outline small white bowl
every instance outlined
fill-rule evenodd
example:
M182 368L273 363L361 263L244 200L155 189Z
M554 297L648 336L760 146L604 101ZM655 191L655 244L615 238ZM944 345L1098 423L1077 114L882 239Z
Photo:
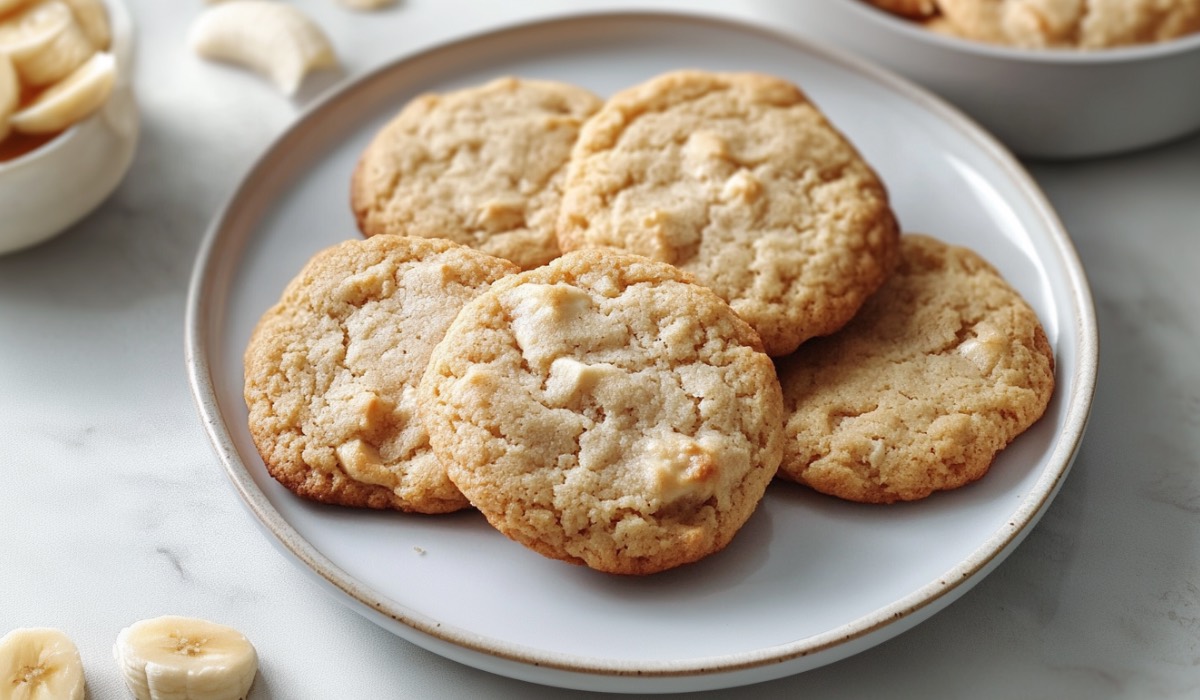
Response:
M52 140L17 158L0 163L0 254L16 251L47 240L68 228L94 209L113 192L131 165L139 129L139 117L131 86L133 50L133 26L128 10L119 0L105 0L112 32L111 48L117 64L116 84L107 102L96 114L72 126Z
M940 34L872 7L859 0L821 0L814 2L783 0L758 0L762 10L807 36L854 51L929 88L967 112L1020 156L1059 159L1091 157L1133 150L1164 142L1200 129L1200 34L1155 44L1089 51L1020 49L991 45Z

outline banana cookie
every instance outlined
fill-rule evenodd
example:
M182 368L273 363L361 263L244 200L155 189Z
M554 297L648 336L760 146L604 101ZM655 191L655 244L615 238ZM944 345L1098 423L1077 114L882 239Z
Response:
M996 454L1041 417L1054 391L1053 353L1035 313L989 264L971 251L919 235L903 236L901 262L892 277L840 333L813 341L777 364L787 412L784 456L779 475L850 501L881 503L922 499L935 491L957 488L984 476Z
M506 78L448 94L428 94L415 99L378 133L362 155L351 180L351 204L360 229L365 235L390 234L442 237L512 261L526 270L548 262L560 253L554 236L565 166L582 122L599 108L602 100L582 88L552 81Z
M771 360L762 352L758 336L721 299L672 266L619 252L589 250L569 253L542 268L501 280L465 307L436 348L420 385L419 404L434 449L455 483L496 529L545 556L617 574L648 574L692 562L723 548L752 514L777 469L782 449L782 398Z
M1200 0L937 0L945 21L939 24L940 28L970 39L1031 48L1046 48L1050 47L1096 49L1161 41L1200 31Z
M722 297L759 333L767 353L775 357L792 351L808 338L830 333L843 326L885 278L893 265L899 232L882 183L863 159L794 84L760 74L682 71L669 73L614 95L585 125L571 156L558 226L559 243L564 251L590 247L614 247L672 264L691 273Z
M497 279L520 271L514 264L441 239L383 236L345 242L318 253L286 288L280 301L264 314L253 333L245 353L245 400L249 410L249 430L271 476L298 495L325 503L429 513L449 512L469 505L429 448L427 433L416 412L416 388L430 354L461 307Z

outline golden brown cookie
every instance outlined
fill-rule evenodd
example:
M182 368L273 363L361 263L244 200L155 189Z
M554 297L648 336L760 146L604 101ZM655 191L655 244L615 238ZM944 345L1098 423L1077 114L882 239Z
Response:
M924 235L903 236L900 267L843 331L827 338L817 339L777 363L787 411L785 451L779 475L847 500L875 503L922 499L935 491L957 488L984 476L996 454L1043 415L1054 388L1053 352L1033 310L981 257L964 248L950 246Z
M415 391L431 351L463 304L500 277L519 271L514 264L440 239L385 236L342 243L318 253L287 287L279 303L265 313L253 333L245 353L245 394L251 434L270 474L285 486L304 498L341 505L431 513L449 512L468 505L429 448L427 434L416 412Z
M559 255L554 229L560 201L563 171L581 123L599 107L601 100L582 88L551 81L506 78L447 94L428 94L415 99L378 133L363 154L352 177L351 206L364 235L393 234L450 238L457 242L512 261L526 269L539 266Z
M568 254L542 268L502 280L465 307L436 348L420 386L419 405L435 451L455 483L498 530L546 556L619 574L648 574L691 562L724 548L755 509L776 470L781 452L782 402L773 366L754 332L721 299L672 266L617 252L588 250Z
M570 159L559 223L559 242L564 251L590 247L615 247L671 264L690 272L724 299L759 333L768 355L786 355L810 337L828 334L840 328L885 278L893 265L898 233L883 185L857 152L795 85L760 74L681 71L666 74L614 95L584 127Z
M1200 0L937 0L950 30L966 38L1030 48L1048 47L1097 49L1161 41L1200 31Z

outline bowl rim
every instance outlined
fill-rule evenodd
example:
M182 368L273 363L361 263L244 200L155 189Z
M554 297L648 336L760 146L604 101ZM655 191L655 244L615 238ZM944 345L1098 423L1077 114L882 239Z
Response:
M134 34L133 22L128 9L121 0L101 0L108 10L111 38L108 51L113 54L117 69L117 78L113 90L113 94L129 84L131 77ZM0 161L0 178L7 173L28 167L33 167L44 158L64 148L79 138L85 126L103 117L103 107L87 118L72 125L45 143L22 155L6 161Z
M1063 65L1067 66L1141 62L1160 60L1191 52L1200 53L1200 31L1160 42L1099 49L1049 48L1039 49L1017 48L957 37L928 30L911 20L904 19L862 0L837 0L865 20L885 29L893 31L940 48L960 51L988 58L1035 64Z

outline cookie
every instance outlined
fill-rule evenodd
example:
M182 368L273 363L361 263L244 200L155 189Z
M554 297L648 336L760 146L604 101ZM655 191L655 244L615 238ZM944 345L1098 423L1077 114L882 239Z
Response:
M497 530L543 555L617 574L648 574L691 562L722 549L751 515L776 471L782 448L782 400L772 364L754 332L721 299L672 266L619 252L586 250L567 254L544 267L502 280L466 306L436 348L420 386L419 405L435 451L454 482Z
M779 475L853 502L884 503L922 499L936 491L958 488L984 476L997 453L1042 416L1054 388L1053 353L1034 311L987 262L971 251L919 235L905 235L902 240L900 264L892 277L840 333L813 341L777 363L787 411L785 451Z
M810 337L828 334L840 328L885 278L893 265L898 232L883 184L857 152L795 85L760 74L683 71L665 74L615 95L583 128L570 160L559 223L559 242L564 251L590 247L614 247L672 264L691 273L722 297L758 332L769 355L786 355Z
M525 269L540 266L559 255L555 232L564 167L583 120L599 109L600 99L582 88L550 81L504 78L479 86L445 94L428 94L414 99L376 135L359 160L351 182L351 207L364 235L394 234L446 238L514 262Z
M1161 41L1200 31L1200 0L937 0L951 30L966 38L1030 48L1050 47L1096 49Z
M443 240L390 236L345 242L316 254L286 289L280 301L265 313L252 334L245 353L245 399L249 412L249 429L270 475L298 495L318 501L340 505L430 513L450 512L468 505L429 448L427 433L415 410L416 388L431 351L463 304L499 278L519 271L514 264Z

